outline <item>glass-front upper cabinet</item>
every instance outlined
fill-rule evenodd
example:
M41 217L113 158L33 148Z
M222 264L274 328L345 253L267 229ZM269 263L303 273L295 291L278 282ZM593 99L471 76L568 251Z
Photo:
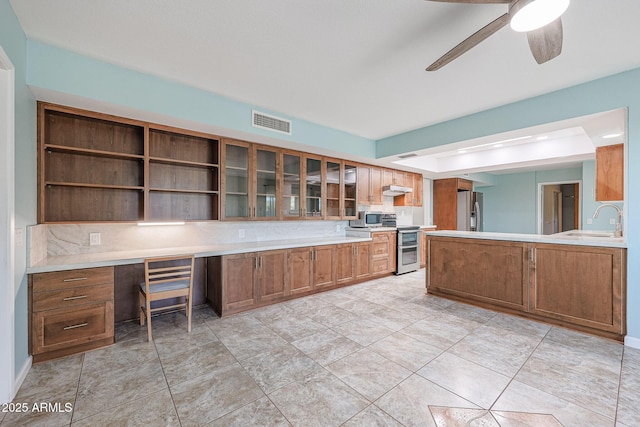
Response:
M344 181L343 214L343 219L357 219L357 166L355 165L345 163L343 169L344 173L343 183Z
M275 219L278 217L277 210L277 186L278 152L261 147L256 149L255 154L255 160L256 166L255 171L256 175L255 184L255 204L250 214L253 218L260 219Z
M318 158L306 157L305 160L305 201L304 214L306 218L322 219L322 189L323 185L322 174L322 160Z
M224 159L225 165L224 169L223 202L222 210L225 218L234 218L241 219L250 217L249 202L249 144L235 141L233 142L225 142L223 147L224 151Z
M282 181L283 185L282 194L282 216L285 218L299 218L302 216L301 195L301 189L302 163L300 155L288 153L284 153L282 162L283 164L283 177Z
M342 214L341 198L342 182L342 169L340 161L326 160L326 196L325 200L326 204L326 209L325 214L327 218L340 218Z

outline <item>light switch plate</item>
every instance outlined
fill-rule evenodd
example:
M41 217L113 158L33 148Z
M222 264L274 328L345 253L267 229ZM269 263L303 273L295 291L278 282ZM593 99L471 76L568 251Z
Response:
M243 229L239 229L238 232L238 237L242 239L243 238L245 238L245 230Z
M340 224L337 224L336 227L336 232L340 232L341 231L341 227Z
M90 246L96 246L101 245L101 233L97 232L91 232L89 236L89 242Z

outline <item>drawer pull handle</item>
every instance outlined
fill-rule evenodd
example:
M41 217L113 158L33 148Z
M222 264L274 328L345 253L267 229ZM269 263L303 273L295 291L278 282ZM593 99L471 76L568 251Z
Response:
M63 282L70 282L86 280L89 278L87 277L79 277L81 278L76 278L64 279Z
M86 298L89 296L85 295L79 295L81 296L67 297L62 300L65 301L70 301L80 299Z
M78 328L88 326L88 323L80 323L82 324L78 324L69 326L62 328L65 330L69 330Z

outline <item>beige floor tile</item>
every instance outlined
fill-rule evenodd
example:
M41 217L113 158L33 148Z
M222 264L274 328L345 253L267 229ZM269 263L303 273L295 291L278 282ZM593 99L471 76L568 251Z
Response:
M337 426L343 423L370 404L367 400L334 376L328 373L320 377L316 377L304 382L297 381L279 389L268 396L271 400L291 423L295 426L316 427Z
M565 427L613 427L613 419L602 415L541 390L529 386L518 381L512 381L504 392L492 408L493 411L506 411L551 414Z
M446 350L482 325L482 324L475 321L465 319L440 312L413 324L401 330L402 333L441 349Z
M511 378L449 353L444 353L419 370L417 374L485 409L489 409L507 386Z
M388 359L414 372L418 370L442 353L442 350L422 341L417 340L400 332L397 332L367 347Z
M236 359L232 355L220 341L213 341L199 346L186 353L180 353L161 358L162 366L165 375L170 387L182 382L188 381L201 375L222 367L236 363Z
M640 425L640 350L625 347L624 352L617 410L617 421L625 425L632 426L636 426Z
M365 348L327 366L327 369L355 390L372 402L394 387L413 373L411 371L391 361L371 350Z
M82 419L136 399L144 397L167 388L167 384L158 357L154 360L135 364L116 370L95 371L81 374L73 416L74 421Z
M329 327L341 324L360 319L361 316L341 308L334 305L327 305L318 310L311 317L311 319L325 326Z
M14 400L14 402L27 403L44 402L53 401L62 398L75 398L75 395L80 377L84 354L75 355L43 362L32 366Z
M415 373L376 401L375 405L405 426L436 427L432 415L429 409L429 405L478 409L476 405L420 376Z
M331 327L333 330L341 334L363 346L369 345L392 334L394 331L384 326L365 320L356 320Z
M439 427L465 427L469 426L496 427L501 427L488 410L478 409L458 408L431 406L429 408L432 414L435 424Z
M239 364L235 363L208 372L184 382L171 386L170 390L181 422L183 427L204 425L238 409L253 401L261 398L265 395L253 380Z
M294 381L304 381L317 376L325 375L326 371L316 362L293 346L289 346L269 351L242 361L241 364L244 368L265 393L270 393Z
M180 423L169 391L166 389L137 400L133 400L129 402L73 423L71 427L119 426L154 426L179 427Z
M328 326L326 326L314 321L307 317L294 317L290 318L280 319L266 323L267 326L284 339L290 342L326 330Z
M563 427L561 423L551 414L540 414L516 412L496 411L492 411L492 415L498 422L501 427L511 427L532 426L557 427Z
M134 339L117 342L110 346L86 352L84 356L84 362L82 368L83 376L95 372L103 371L118 370L149 361L157 360L158 356L154 342L148 342L146 337L142 340Z
M306 354L318 363L323 366L327 365L353 353L363 348L363 346L333 330L328 330L294 341L291 344Z
M263 397L214 421L207 425L207 427L247 427L251 426L262 427L286 427L291 425L273 403L267 397Z
M154 337L153 341L160 357L165 358L183 353L188 353L196 350L201 346L212 342L219 341L215 334L205 324L198 324L193 327L191 332L184 331L184 333Z
M374 405L370 405L362 411L346 422L341 426L345 427L401 427L401 424L390 416Z

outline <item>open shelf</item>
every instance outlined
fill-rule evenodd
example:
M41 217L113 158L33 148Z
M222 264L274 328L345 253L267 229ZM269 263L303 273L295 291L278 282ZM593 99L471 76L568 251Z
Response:
M145 158L143 155L136 154L120 153L109 151L90 149L57 145L51 144L47 144L44 146L46 153L65 153L89 156L98 156L107 158L126 159L137 159L141 160Z
M158 191L154 190L149 192L149 212L148 219L152 221L165 221L179 219L187 221L204 221L213 219L217 219L218 211L218 193L187 192L179 191Z

